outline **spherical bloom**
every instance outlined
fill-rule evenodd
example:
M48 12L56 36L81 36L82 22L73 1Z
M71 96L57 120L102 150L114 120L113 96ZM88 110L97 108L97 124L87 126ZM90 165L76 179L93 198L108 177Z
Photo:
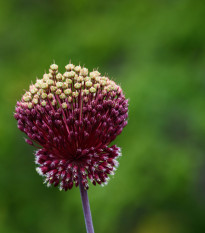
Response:
M101 75L97 70L89 73L85 67L77 66L71 64L65 65L66 71L64 74L58 73L58 66L55 64L51 64L48 74L44 74L42 79L37 79L35 84L30 85L30 89L24 94L22 98L17 104L14 116L18 122L18 128L28 136L27 143L34 146L39 147L35 154L35 161L37 165L37 172L45 178L45 182L48 186L53 185L65 190L70 189L75 185L77 187L80 179L85 189L89 189L88 180L93 184L104 184L109 180L109 175L113 175L115 169L118 165L117 159L120 155L120 149L115 145L109 147L109 144L121 133L123 128L127 125L128 109L128 102L123 94L122 89L107 77Z

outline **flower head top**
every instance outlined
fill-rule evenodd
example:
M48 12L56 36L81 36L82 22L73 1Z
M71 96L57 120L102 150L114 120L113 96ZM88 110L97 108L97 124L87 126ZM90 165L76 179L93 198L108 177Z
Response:
M77 187L80 179L85 189L88 189L88 178L94 185L106 183L110 175L114 174L115 167L119 164L116 159L120 154L120 149L116 145L109 147L109 144L120 134L127 123L128 111L128 102L123 94L122 89L107 77L101 75L97 70L89 73L87 68L71 64L65 65L66 71L64 74L58 73L58 66L55 64L51 64L48 74L44 74L42 79L37 79L35 84L30 85L30 89L23 96L21 100L17 104L14 116L18 122L18 128L29 137L25 141L31 145L40 145L40 149L37 150L35 155L38 173L44 177L48 186L53 185L65 190L73 188L74 183Z

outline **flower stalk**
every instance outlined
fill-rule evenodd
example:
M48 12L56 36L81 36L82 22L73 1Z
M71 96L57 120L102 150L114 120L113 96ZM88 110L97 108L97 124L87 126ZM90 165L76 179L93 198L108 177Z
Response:
M127 124L128 112L128 102L120 86L106 76L103 76L97 69L89 72L87 68L74 65L70 63L65 66L65 71L62 75L58 70L58 65L54 64L50 66L49 73L45 73L42 78L37 79L35 83L30 85L29 89L16 104L15 112L14 116L18 123L18 128L29 137L25 139L28 144L37 148L35 155L36 170L43 178L48 187L53 186L66 191L75 186L80 188L80 190L87 233L94 233L92 220L87 192L89 184L98 185L105 185L114 173L119 164L118 157L121 156L121 149L115 145L109 146L122 131Z
M87 233L94 233L94 231L92 219L90 207L89 202L87 191L83 186L82 183L82 178L80 175L79 180L79 185L81 197L83 209L85 222Z

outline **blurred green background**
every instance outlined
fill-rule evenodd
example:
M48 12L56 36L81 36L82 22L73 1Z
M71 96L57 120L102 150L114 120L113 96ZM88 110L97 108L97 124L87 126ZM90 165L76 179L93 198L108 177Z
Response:
M106 73L121 85L129 101L129 124L115 142L121 147L123 155L120 160L120 165L115 175L106 187L92 186L89 190L89 195L95 229L96 233L205 233L205 143L205 34L205 3L200 0L111 0L107 1L29 0L0 0L0 169L0 233L84 233L85 229L79 190L75 188L67 192L60 192L55 188L47 188L42 183L42 179L35 171L33 148L24 142L22 133L17 129L13 114L16 102L36 77L41 77L54 59L62 71L71 58L74 64L84 65L91 69L99 67L99 71Z

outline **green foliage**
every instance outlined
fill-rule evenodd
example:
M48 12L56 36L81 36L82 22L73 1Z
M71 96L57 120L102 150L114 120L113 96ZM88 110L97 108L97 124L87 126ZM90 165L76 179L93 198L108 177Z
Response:
M205 55L205 35L204 24L205 6L203 1L184 0L172 1L152 0L102 1L76 1L58 0L44 1L9 0L0 2L0 82L0 144L1 148L0 163L0 233L54 233L59 232L64 233L85 232L79 189L60 193L57 188L47 189L42 183L42 179L35 173L33 149L24 143L23 136L17 128L13 115L15 103L36 76L42 76L45 69L55 60L61 68L71 60L75 63L85 64L89 68L98 67L102 73L107 72L116 82L121 84L126 96L130 101L128 125L115 142L122 147L123 156L115 176L106 187L90 187L89 194L96 233L113 233L118 232L137 233L201 233L205 231L204 215L205 207L204 166L205 110L204 106L205 98L205 73L204 69Z

